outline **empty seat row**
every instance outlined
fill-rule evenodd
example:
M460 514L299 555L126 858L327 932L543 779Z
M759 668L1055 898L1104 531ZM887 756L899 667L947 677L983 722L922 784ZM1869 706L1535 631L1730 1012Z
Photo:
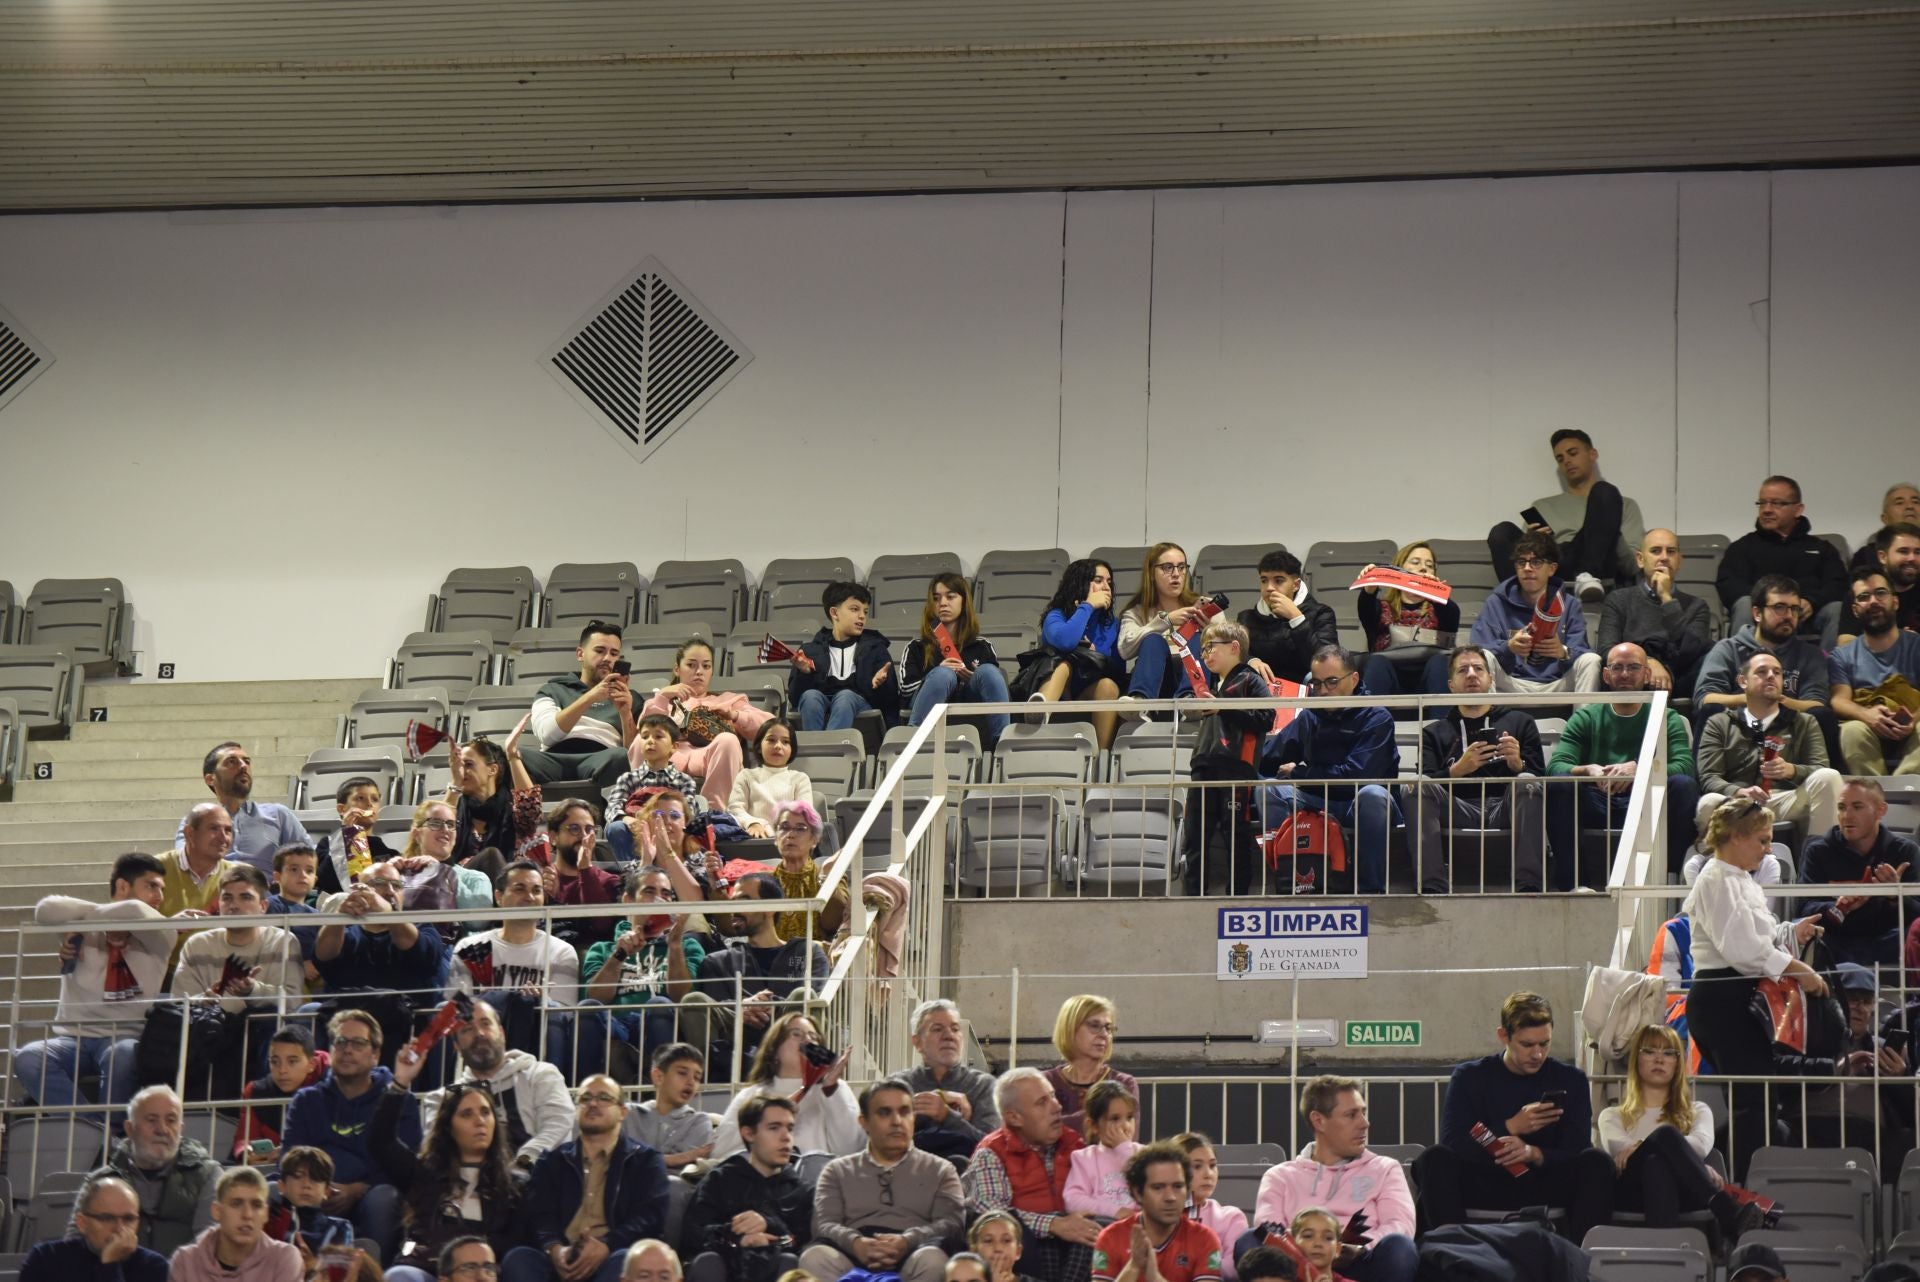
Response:
M47 579L36 582L22 606L12 584L0 580L0 646L19 644L60 650L94 676L127 675L134 671L136 617L118 579Z

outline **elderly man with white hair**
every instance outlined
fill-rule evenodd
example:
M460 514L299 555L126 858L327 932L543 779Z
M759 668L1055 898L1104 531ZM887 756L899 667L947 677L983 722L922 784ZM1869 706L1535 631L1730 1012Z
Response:
M93 1176L122 1178L134 1191L139 1205L139 1244L169 1257L212 1223L211 1207L221 1167L196 1141L182 1138L183 1112L180 1099L170 1087L155 1084L137 1092L126 1106L125 1137L113 1146L104 1166L93 1172Z
M912 1044L920 1056L920 1064L899 1077L915 1092L913 1107L915 1119L914 1146L955 1161L962 1168L982 1137L1000 1127L1000 1116L995 1100L995 1078L990 1074L965 1064L964 1022L956 1004L949 999L937 998L921 1003L911 1014Z
M1030 1243L1022 1256L1033 1263L1035 1273L1058 1282L1083 1282L1089 1275L1093 1245L1102 1227L1093 1217L1065 1212L1064 1191L1073 1153L1084 1145L1079 1134L1063 1124L1060 1104L1051 1084L1040 1071L1027 1066L1008 1070L996 1083L995 1099L1003 1124L980 1140L962 1183L965 1205L970 1218L995 1210L1011 1212L1021 1224Z

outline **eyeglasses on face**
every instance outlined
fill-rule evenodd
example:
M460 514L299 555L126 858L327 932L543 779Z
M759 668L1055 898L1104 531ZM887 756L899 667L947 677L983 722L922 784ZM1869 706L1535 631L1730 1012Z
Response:
M372 888L396 891L404 889L405 882L399 879L381 878L368 878L362 877L359 884Z
M1769 509L1785 509L1799 506L1799 502L1795 500L1773 499L1758 499L1755 503L1756 508Z
M576 836L583 836L597 832L597 825L590 823L577 823L562 824L561 832Z
M1339 676L1322 678L1311 678L1307 684L1311 690L1318 693L1329 693L1335 690L1352 676L1352 673L1346 673Z
M499 1276L499 1266L492 1262L466 1262L454 1266L451 1271L454 1276L472 1278L489 1278Z
M1890 589L1884 587L1854 594L1852 599L1855 604L1865 604L1877 600L1889 600L1894 595Z
M1155 563L1153 568L1162 574L1175 575L1185 574L1189 568L1186 563L1164 562Z
M667 822L684 822L686 817L685 811L678 809L662 808L651 812Z
M1522 557L1514 559L1513 564L1516 569L1529 569L1545 567L1556 563L1536 557Z
M374 1044L370 1039L362 1037L346 1036L338 1036L331 1039L331 1046L335 1048L354 1050L369 1050L373 1048Z
M1605 670L1609 672L1626 673L1645 670L1647 665L1640 662L1618 662L1606 664Z
M599 1091L582 1092L577 1098L579 1103L583 1105L617 1105L621 1103L621 1097Z
M794 824L782 823L776 826L775 831L782 834L810 834L813 830L805 824Z
M138 1213L120 1214L104 1214L87 1211L79 1211L78 1214L95 1221L113 1226L116 1230L138 1224L140 1217Z
M441 832L451 832L457 830L458 825L456 820L435 818L423 820L418 824L419 828L426 831Z
M1200 652L1204 654L1228 644L1228 642L1220 640L1210 640L1202 643L1200 647Z

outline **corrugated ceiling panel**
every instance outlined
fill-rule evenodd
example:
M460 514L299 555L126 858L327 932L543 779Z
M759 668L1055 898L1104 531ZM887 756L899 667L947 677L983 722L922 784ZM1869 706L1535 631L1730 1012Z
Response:
M1730 20L1406 34L1392 39L1248 39L1203 45L868 52L776 57L553 56L404 67L383 63L241 69L231 54L158 61L138 72L70 56L88 41L77 35L59 66L0 65L0 206L15 208L162 206L1178 184L1689 165L1907 159L1920 153L1920 0L1908 7ZM124 40L153 52L174 35L160 17L284 12L279 4L151 4ZM426 14L499 13L493 6L316 6L389 34ZM1146 5L1044 6L1054 24L1079 14L1100 31L1149 23ZM1424 5L1298 6L1352 31L1361 17L1432 20ZM1188 17L1212 25L1275 26L1265 6L1196 4ZM575 14L581 34L610 7L542 1L522 8ZM653 24L693 23L695 6L646 6ZM1581 13L1647 17L1652 6L1625 0ZM255 24L253 52L300 41ZM849 24L864 4L817 6ZM868 43L908 22L876 20ZM977 4L959 16L1008 13L1008 6ZM473 27L449 38L473 48ZM737 2L722 17L762 8Z

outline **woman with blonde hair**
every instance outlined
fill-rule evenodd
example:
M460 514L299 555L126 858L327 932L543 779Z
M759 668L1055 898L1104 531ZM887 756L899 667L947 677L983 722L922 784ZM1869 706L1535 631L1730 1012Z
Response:
M1681 1213L1708 1209L1729 1241L1765 1222L1765 1212L1751 1200L1741 1201L1705 1159L1712 1148L1714 1127L1709 1108L1693 1099L1687 1070L1686 1049L1676 1030L1663 1024L1648 1024L1639 1030L1629 1047L1626 1085L1621 1103L1602 1110L1597 1123L1601 1142L1616 1166L1615 1204L1619 1209L1643 1212L1650 1228L1674 1228Z
M1143 564L1138 589L1121 614L1117 654L1132 667L1124 698L1167 699L1191 688L1184 666L1173 650L1170 638L1197 613L1200 599L1192 586L1190 566L1185 552L1177 543L1161 542L1152 546Z
M1786 979L1798 984L1808 997L1828 997L1825 978L1794 954L1822 932L1817 915L1781 924L1770 911L1761 888L1750 875L1770 849L1773 815L1764 805L1743 796L1725 802L1713 812L1701 841L1714 855L1705 862L1681 909L1691 922L1690 950L1695 974L1687 996L1689 1033L1717 1072L1739 1076L1829 1076L1848 1071L1849 1057L1818 1059L1778 1048L1758 991L1761 981ZM1745 1174L1745 1159L1753 1149L1769 1142L1771 1117L1763 1084L1730 1083L1729 1157L1736 1180ZM1859 1069L1869 1071L1873 1054L1855 1052Z
M1399 589L1362 588L1355 596L1359 619L1367 640L1367 657L1362 668L1361 694L1447 693L1446 654L1453 646L1459 627L1461 609L1455 601L1439 603L1402 593ZM1406 572L1439 578L1439 567L1429 542L1417 541L1399 548L1392 564Z
M1062 1062L1044 1070L1043 1074L1052 1085L1061 1108L1063 1123L1085 1136L1085 1094L1102 1081L1113 1081L1126 1089L1138 1101L1139 1091L1135 1078L1111 1068L1109 1062L1117 1029L1116 1008L1109 998L1085 993L1068 998L1060 1008L1053 1031L1053 1044L1063 1058Z

